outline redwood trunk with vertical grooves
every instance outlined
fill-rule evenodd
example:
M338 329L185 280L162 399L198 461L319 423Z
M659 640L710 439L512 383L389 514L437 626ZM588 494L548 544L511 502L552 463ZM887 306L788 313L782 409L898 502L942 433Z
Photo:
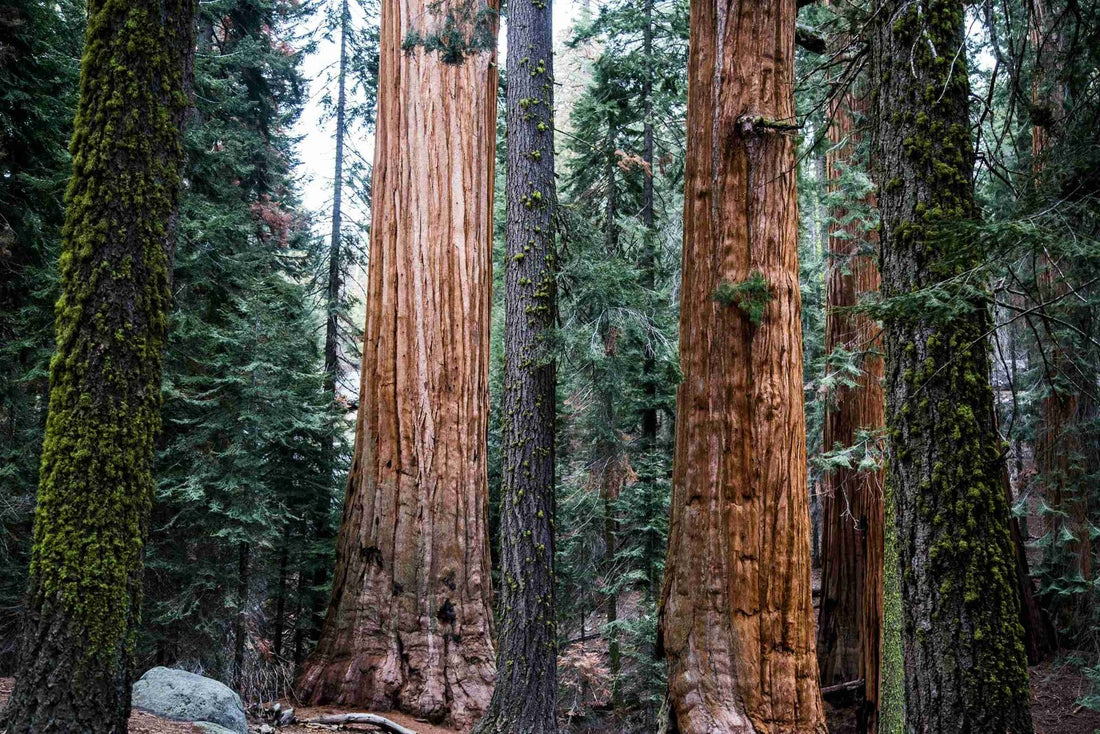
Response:
M1079 572L1084 579L1092 579L1091 544L1087 491L1082 464L1072 458L1082 450L1078 432L1079 395L1074 383L1074 366L1062 346L1054 342L1050 357L1049 392L1041 402L1041 421L1037 429L1035 456L1042 492L1048 504L1066 516L1050 515L1050 531L1056 539L1065 528L1075 537L1069 542L1064 575L1072 576ZM1056 140L1057 126L1063 116L1065 92L1057 67L1062 55L1060 36L1044 0L1032 0L1031 40L1037 54L1032 90L1033 117L1043 121L1033 123L1032 132L1033 171L1037 186L1041 186L1041 175L1047 157ZM1045 251L1040 259L1039 294L1043 301L1058 301L1069 292L1070 286L1060 263L1052 261ZM1087 608L1074 610L1074 617L1091 619L1091 612ZM1052 336L1057 324L1047 322L1047 332ZM1089 595L1080 595L1087 604Z
M798 258L793 102L794 0L697 0L692 3L680 349L683 380L678 392L670 536L661 610L661 648L667 658L673 721L682 734L825 732L818 678L810 581L810 531L807 505ZM757 326L739 306L715 301L716 288L750 282L753 272L763 276L772 295Z
M488 546L488 502L486 456L493 190L497 76L494 45L473 46L456 60L419 44L403 49L406 39L439 34L450 13L461 17L469 2L433 3L423 0L385 0L381 6L380 79L366 329L356 442L337 550L333 589L319 645L306 662L300 684L301 697L311 703L328 702L381 709L396 708L435 721L471 724L489 703L495 673ZM467 39L477 39L479 31L496 38L495 4L469 23L488 23L490 27L462 27Z
M864 679L864 705L860 718L861 731L876 732L883 601L883 470L836 467L823 476L822 567L821 603L818 630L818 658L822 686ZM844 222L850 214L844 206L834 208L830 225L826 323L826 352L831 355L839 348L858 354L860 374L854 387L838 387L834 402L825 411L823 450L855 445L858 431L880 432L884 425L883 365L880 327L866 314L851 312L865 294L878 292L879 277L874 250L878 235L858 221ZM866 100L851 92L835 104L828 134L832 146L827 155L827 175L830 187L835 192L844 169L854 165L862 134L853 124L853 114L866 111ZM873 197L868 196L863 204L874 207Z

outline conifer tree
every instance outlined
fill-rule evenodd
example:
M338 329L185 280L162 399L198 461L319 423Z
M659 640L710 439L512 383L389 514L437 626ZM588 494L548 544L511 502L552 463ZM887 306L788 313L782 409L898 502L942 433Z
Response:
M432 720L470 725L488 705L494 675L488 542L487 418L494 153L496 117L496 3L474 1L385 0L381 5L380 66L366 331L356 444L339 535L332 593L318 646L306 662L299 686L304 700L401 709Z
M497 683L487 712L474 730L480 734L503 734L522 730L531 734L556 733L557 655L554 561L555 473L556 364L554 331L557 309L555 233L557 197L554 170L554 142L552 0L511 0L508 7L508 43L506 107L508 141L505 300L505 368L503 394L500 583L497 653Z
M9 0L0 7L0 498L0 606L0 675L10 675L14 660L32 536L34 499L46 413L49 359L54 347L53 306L57 298L56 263L64 214L64 190L72 169L67 147L77 100L80 55L84 30L84 3L67 1L47 6L33 0Z
M955 0L934 0L918 3L887 2L877 15L872 34L872 79L880 80L873 107L873 160L881 214L881 264L886 351L887 424L890 442L887 483L888 503L895 509L904 630L907 730L950 732L989 731L1031 733L1027 662L1023 642L1001 444L996 428L988 346L990 319L983 287L970 285L968 277L979 262L975 249L960 245L958 229L978 216L972 181L974 158L968 115L969 86L964 38L964 4Z
M680 351L683 379L678 392L671 523L661 610L660 642L669 663L669 689L673 721L680 732L825 732L818 680L810 583L810 534L807 499L795 170L793 86L796 3L792 0L748 2L732 8L706 0L692 3Z
M158 458L159 478L147 564L152 579L139 653L152 663L200 666L207 674L241 686L246 696L256 690L257 635L273 637L272 645L285 658L300 630L310 631L316 569L331 565L331 550L313 541L313 532L333 528L337 467L347 451L323 388L323 361L314 333L324 304L311 294L309 277L322 248L308 238L294 192L291 126L302 106L302 84L293 28L309 16L291 6L222 0L200 6L195 79L197 106L185 138L187 187L181 201L181 230L174 281L176 293L165 370L164 434Z
M141 601L143 547L154 486L152 472L154 438L159 426L161 372L166 336L182 147L180 138L188 97L194 4L191 0L160 2L93 0L89 4L80 98L72 145L73 173L68 192L61 261L61 293L57 307L57 352L51 363L50 398L36 514L26 617L15 690L4 718L7 733L83 731L108 733L125 731L129 712L135 633Z
M863 125L867 92L860 87L833 101L828 136L831 146L827 156L829 185L835 202L830 225L827 283L826 337L827 365L835 389L825 407L823 450L841 452L842 456L823 476L822 583L818 635L818 655L822 686L864 680L863 706L859 718L862 732L876 732L882 626L884 493L879 444L884 421L881 328L871 317L856 308L878 290L877 239L867 220L874 203L866 186L860 196L852 193L865 156Z
M571 697L571 717L583 706L594 717L604 688L579 679L585 657L594 648L606 651L615 718L625 727L654 729L664 686L663 662L656 660L653 637L667 529L668 475L671 463L671 425L676 380L674 339L676 319L675 278L678 264L682 143L686 62L687 2L648 3L641 12L630 2L604 3L595 17L579 27L569 45L576 49L598 48L589 83L572 107L564 158L562 217L567 224L562 237L560 390L563 395L559 433L558 612L561 635L575 641L562 652L562 698ZM588 623L601 630L600 642L592 641Z

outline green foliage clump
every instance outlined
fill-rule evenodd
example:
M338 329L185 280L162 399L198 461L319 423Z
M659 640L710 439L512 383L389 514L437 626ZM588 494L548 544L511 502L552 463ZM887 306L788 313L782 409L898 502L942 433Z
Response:
M437 52L444 64L459 65L470 55L491 51L496 48L496 34L499 12L482 0L460 0L453 2L439 0L429 5L430 29L419 30L411 26L402 42L402 49L409 54L418 47L424 48L426 52Z
M766 307L774 298L771 288L763 274L759 271L753 271L747 280L738 283L722 282L716 287L713 296L714 300L725 306L735 306L740 309L754 326L758 326L762 323Z

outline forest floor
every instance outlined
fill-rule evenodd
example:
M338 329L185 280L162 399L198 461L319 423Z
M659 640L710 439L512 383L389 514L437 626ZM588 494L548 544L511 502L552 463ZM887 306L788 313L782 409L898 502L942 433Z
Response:
M1032 707L1032 716L1036 734L1095 734L1100 731L1100 712L1079 706L1078 701L1090 691L1091 684L1077 665L1058 661L1045 661L1030 668ZM836 709L827 707L830 734L853 734L857 733L854 709Z
M188 723L174 722L141 712L134 711L131 715L128 730L129 734L201 734L200 730ZM409 716L394 712L384 712L385 717L415 731L419 734L455 734L456 730L437 727ZM307 708L301 707L296 709L296 716L301 719L308 719L330 714L349 713L353 710L330 707ZM328 728L294 725L276 730L281 734L318 734L323 732ZM13 678L0 678L0 710L5 707L12 691ZM351 732L378 732L377 728L365 724L361 725L349 725L343 730ZM259 723L250 721L250 730L259 731Z
M1058 662L1044 662L1031 668L1032 711L1036 734L1095 734L1100 731L1100 712L1081 707L1076 702L1090 690L1090 683L1075 665ZM129 724L129 734L197 734L199 730L187 723L171 722L142 712L133 712ZM399 713L385 712L386 717L420 734L455 734L456 730L432 725ZM833 709L829 711L830 734L852 734L856 732L853 711ZM329 714L346 713L351 711L332 707L302 708L295 709L299 718L307 719ZM309 726L295 725L277 730L281 734L317 734L323 729ZM5 705L11 692L12 678L0 678L0 709ZM345 731L375 732L379 730L368 725L349 725ZM608 734L612 729L600 729Z
M429 723L417 720L410 716L396 712L370 712L383 715L394 722L414 731L418 734L455 734L458 730L436 726ZM296 707L295 712L298 719L306 720L315 718L325 715L358 712L363 710L330 707ZM279 734L320 734L321 729L300 725L294 725L278 729ZM348 725L345 730L351 732L379 732L378 728L365 724L360 725Z

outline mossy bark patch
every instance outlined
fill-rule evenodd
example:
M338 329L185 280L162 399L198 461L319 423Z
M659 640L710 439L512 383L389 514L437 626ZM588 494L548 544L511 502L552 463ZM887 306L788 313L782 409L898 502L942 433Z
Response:
M82 66L80 100L72 143L73 167L60 263L61 292L56 311L57 351L51 363L51 389L34 531L28 610L16 686L7 716L7 732L125 731L128 714L134 632L140 606L143 543L153 488L151 469L154 437L159 427L160 384L170 296L169 283L181 157L180 131L187 103L186 86L191 48L193 5L190 0L92 0Z
M973 149L970 139L963 3L959 0L896 1L881 8L872 38L872 78L880 80L873 112L875 174L880 184L882 289L885 302L887 428L891 437L886 488L889 504L896 512L896 535L905 667L905 726L907 731L1031 733L1027 666L1017 597L1014 548L1009 530L1009 510L1003 481L1002 448L996 429L987 338L991 321L983 295L962 277L977 265L978 253L951 234L953 225L977 217L972 181ZM952 292L956 308L945 310L916 305L929 287ZM886 613L890 630L896 609L892 601Z

